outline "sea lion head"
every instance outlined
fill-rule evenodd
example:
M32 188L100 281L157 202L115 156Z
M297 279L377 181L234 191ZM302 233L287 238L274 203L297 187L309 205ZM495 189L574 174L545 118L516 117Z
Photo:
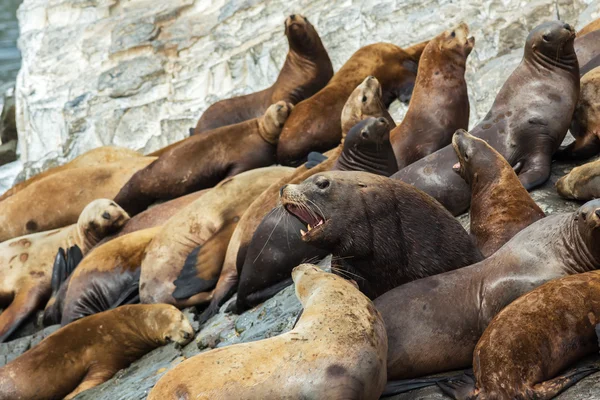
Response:
M539 54L548 58L553 61L557 61L565 56L574 55L574 49L573 45L576 34L574 29L568 24L557 20L542 23L534 28L529 34L526 40L525 49L525 53L526 57L532 54Z
M285 21L285 35L287 36L290 48L294 50L304 50L302 51L310 50L316 43L315 38L320 38L313 25L309 22L307 18L299 14L291 14Z
M463 129L458 129L454 134L452 140L452 145L459 161L452 167L454 171L458 173L467 183L471 184L475 183L488 168L495 168L493 164L497 161L494 156L495 151L483 140L472 135Z
M294 108L292 104L284 101L279 101L268 108L262 118L260 124L260 133L264 140L272 144L277 144L285 122Z
M575 212L575 220L583 237L594 237L600 234L600 199L596 199L587 202ZM597 241L594 247L598 247Z
M158 332L154 332L159 336L155 338L165 345L172 342L182 346L187 344L194 338L195 332L188 319L182 312L172 305L162 304L154 304L149 308L146 320L152 321L152 325Z
M82 212L78 220L78 224L83 230L86 236L98 241L108 235L116 232L123 227L130 218L126 211L124 210L112 200L104 199L97 199L87 205Z
M303 304L308 296L313 292L315 283L318 278L322 276L324 272L316 265L306 263L299 265L292 270L292 277L295 287L296 295Z
M372 117L368 117L355 125L349 132L344 145L344 149L355 150L367 149L368 150L375 150L385 143L389 143L389 139L390 127L388 121L382 117L376 118Z
M382 89L378 80L373 76L367 76L360 85L356 87L347 100L342 111L341 117L342 133L344 137L350 129L367 116L379 117L383 114L382 110L386 109L382 101Z
M475 43L475 39L473 36L469 36L470 31L468 26L465 22L461 22L459 25L442 33L432 40L432 42L436 43L441 51L447 51L456 53L460 55L460 57L465 59L471 52Z

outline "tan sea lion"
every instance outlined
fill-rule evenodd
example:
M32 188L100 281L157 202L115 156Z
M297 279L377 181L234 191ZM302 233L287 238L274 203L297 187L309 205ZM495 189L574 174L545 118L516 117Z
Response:
M126 212L112 201L105 199L100 199L92 202L82 211L77 223L67 227L51 231L33 234L13 239L0 244L0 268L2 279L0 279L0 306L7 307L0 315L0 342L6 340L10 335L28 315L45 304L51 293L51 283L53 262L59 248L69 248L77 245L84 255L98 242L106 235L118 230L129 218Z
M522 185L513 169L501 155L483 140L473 136L464 130L460 129L453 136L452 145L460 162L453 167L470 186L471 192L470 223L470 232L475 238L477 245L484 257L488 257L501 247L522 229L545 216L543 212Z
M427 44L420 59L415 85L407 113L399 126L392 130L390 138L396 156L399 170L428 155L450 144L454 132L458 129L467 129L469 120L469 100L465 78L466 61L473 48L475 39L469 36L469 27L463 21L459 25L438 35Z
M589 23L577 32L577 37L579 38L591 32L598 30L600 30L600 18Z
M53 333L40 343L0 369L0 399L40 400L71 399L78 394L108 380L117 372L156 348L174 342L180 345L186 345L194 337L194 330L183 313L169 305L128 305L87 317L66 326Z
M565 198L586 201L600 198L600 159L574 168L566 175L562 177L557 181L556 186L559 195Z
M370 75L377 78L382 88L382 101L387 108L397 97L406 102L410 97L415 81L419 59L427 41L405 49L389 43L377 43L366 46L355 52L324 88L308 99L297 104L283 128L277 150L277 159L281 164L297 166L305 160L310 151L326 151L341 143L341 129L339 123L342 110L349 96L359 83Z
M164 153L154 162L134 175L124 186L115 198L116 202L132 215L137 214L145 209L156 200L176 198L192 192L211 187L227 178L248 170L272 165L276 160L275 155L278 139L283 125L293 107L290 103L279 102L270 106L262 117L221 128L185 139L176 146Z
M478 342L473 355L474 380L469 375L440 385L443 391L457 399L526 399L549 400L587 376L598 371L598 367L581 367L564 372L569 367L585 356L598 353L598 339L596 332L600 319L600 271L592 271L551 281L522 296L503 309L491 322ZM589 218L599 218L592 214Z
M278 336L258 341L233 345L197 355L183 362L163 376L149 394L148 400L185 399L282 399L311 398L334 399L378 399L386 382L385 363L387 347L387 339L382 319L369 300L349 282L337 276L322 271L313 265L304 264L295 268L292 274L297 295L304 309L293 330Z
M285 34L288 40L289 49L285 62L275 83L270 87L261 91L246 95L223 100L211 105L202 115L193 133L196 134L228 125L236 124L247 120L260 117L270 105L282 101L293 104L293 105L311 96L325 86L333 75L333 66L316 30L306 17L298 14L292 14L285 20Z
M135 157L130 160L125 160L102 166L76 168L58 172L38 181L0 202L0 242L13 238L33 233L46 231L67 226L76 223L83 209L95 199L104 198L112 199L135 172L143 168L152 162L155 158L143 157Z
M292 173L293 169L285 167L267 167L249 171L227 179L173 216L163 227L148 247L142 263L140 283L140 298L143 303L167 303L183 308L209 301L223 264L223 260L233 229L246 209L258 195L274 182Z
M125 148L113 146L103 146L84 153L71 161L63 165L51 168L36 175L22 182L16 184L2 195L0 197L0 201L5 199L24 189L34 183L46 177L65 170L83 167L105 166L114 162L130 159L134 157L142 157L142 155L136 151Z

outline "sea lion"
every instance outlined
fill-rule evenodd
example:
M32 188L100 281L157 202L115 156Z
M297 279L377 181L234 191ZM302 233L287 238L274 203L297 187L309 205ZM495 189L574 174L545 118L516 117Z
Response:
M504 308L490 323L477 344L473 356L473 369L475 381L469 377L439 385L445 392L458 399L531 399L550 400L579 380L599 370L594 367L581 367L556 376L584 356L598 353L598 338L595 330L600 320L600 271L593 271L550 281L519 298ZM588 217L598 219L596 214Z
M169 305L128 305L84 318L60 329L46 338L37 345L0 369L0 398L5 399L37 400L72 399L78 394L108 380L117 372L156 348L174 342L180 345L186 345L194 337L194 330L183 313Z
M292 275L295 285L296 294L304 309L293 330L278 336L249 343L236 344L202 353L182 362L163 376L149 394L148 400L180 399L184 398L205 399L271 399L275 398L378 399L386 383L385 363L387 340L382 319L369 300L349 282L337 276L322 271L313 265L304 264L295 268Z
M600 30L600 18L595 20L594 20L585 26L576 33L577 38L579 38L591 32L598 30Z
M22 182L16 184L2 195L0 197L0 201L5 199L24 189L34 183L46 177L65 170L84 167L104 166L111 163L130 159L134 157L142 157L142 155L136 151L125 148L113 146L103 146L98 148L88 151L77 157L71 161L63 165L54 167L40 173Z
M469 100L465 78L466 61L475 43L474 37L469 37L469 27L463 21L459 25L438 35L427 44L420 59L415 86L406 115L399 126L392 131L390 136L399 167L399 170L430 154L450 144L454 132L459 128L467 129L469 120Z
M534 222L545 217L544 213L531 197L522 185L514 171L505 159L484 140L474 137L464 130L460 129L453 136L452 145L460 162L453 167L470 186L471 192L470 223L470 232L475 238L477 245L484 257L488 257L501 247L517 233Z
M25 318L39 307L44 305L51 293L51 283L53 262L59 248L69 248L76 245L84 255L98 242L106 235L118 230L129 218L126 212L112 201L105 199L100 199L92 202L83 210L76 224L61 229L33 234L13 239L0 244L0 269L2 278L0 282L0 306L9 306L0 315L0 342L6 340Z
M597 269L600 265L600 221L595 213L600 211L600 200L587 203L575 212L549 215L525 228L488 258L476 264L402 285L377 298L375 304L384 317L389 339L388 366L388 378L393 379L405 379L470 367L473 356L473 351L483 332L494 316L515 299L548 281L562 277Z
M307 226L307 231L301 231L303 241L330 252L335 257L343 257L342 272L354 277L363 293L372 299L406 282L462 267L480 261L483 257L465 230L441 205L428 195L402 182L364 172L335 171L316 174L298 185L286 185L281 190L281 203L285 210Z
M166 303L175 305L181 308L208 302L222 266L225 253L234 227L245 210L269 185L285 176L289 176L294 169L284 167L266 167L245 172L222 182L172 217L155 237L148 247L142 262L140 282L140 298L142 303Z
M471 134L486 141L504 157L514 169L524 187L529 190L545 182L550 175L551 157L564 139L579 95L579 75L577 59L573 50L574 31L569 25L556 20L542 24L533 29L527 37L524 56L520 64L503 85L486 117L471 130ZM413 185L437 199L454 215L459 215L469 207L470 195L467 183L451 169L458 160L453 148L449 145L399 171L392 177Z
M76 223L83 209L91 202L96 199L103 198L112 199L135 172L150 164L155 159L146 157L135 157L130 160L124 160L103 166L75 168L55 173L31 185L0 202L0 242L13 238L33 233L42 232L67 226Z
M581 69L589 70L588 64L594 60L600 53L600 30L595 30L581 37L576 38L574 42L574 48L577 55L578 62Z
M560 178L556 183L556 187L559 195L565 198L586 201L600 198L600 159L574 168L566 175Z
M277 159L281 164L296 166L303 162L310 151L326 151L338 145L341 139L340 117L345 103L351 93L362 80L371 75L377 78L382 88L383 103L387 108L396 97L404 101L409 99L415 82L418 62L427 41L405 49L389 43L377 43L366 46L358 50L331 79L327 85L312 97L297 104L283 128L277 150Z
M576 140L567 146L560 149L555 155L555 159L566 160L578 160L592 157L600 152L600 67L597 67L582 77L580 82L581 88L579 99L576 106L570 128L570 131Z
M333 75L333 68L328 55L316 30L306 17L298 14L292 14L285 20L285 34L288 40L289 49L285 62L275 83L270 87L261 91L246 95L223 100L213 104L203 113L193 133L197 134L224 126L235 124L262 116L270 105L282 101L294 105L310 97L326 85Z
M137 214L145 209L156 200L176 198L192 192L211 187L225 179L245 171L274 164L278 138L282 127L293 106L284 102L279 102L270 106L262 117L221 128L185 139L178 145L163 154L154 162L134 175L125 185L115 198L115 201L131 214Z

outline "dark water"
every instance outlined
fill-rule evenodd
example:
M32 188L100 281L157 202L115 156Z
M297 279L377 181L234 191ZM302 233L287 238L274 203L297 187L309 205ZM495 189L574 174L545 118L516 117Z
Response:
M6 89L13 84L15 80L20 67L21 60L20 53L16 46L17 39L19 34L18 25L16 17L16 10L23 0L0 0L0 94L3 94Z

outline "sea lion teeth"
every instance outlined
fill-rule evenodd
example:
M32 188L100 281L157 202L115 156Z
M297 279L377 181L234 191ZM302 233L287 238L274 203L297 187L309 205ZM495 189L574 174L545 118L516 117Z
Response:
M303 237L304 235L305 237L306 233L304 230L300 229L300 232Z
M311 231L312 229L311 225L309 224L307 224L308 231Z

